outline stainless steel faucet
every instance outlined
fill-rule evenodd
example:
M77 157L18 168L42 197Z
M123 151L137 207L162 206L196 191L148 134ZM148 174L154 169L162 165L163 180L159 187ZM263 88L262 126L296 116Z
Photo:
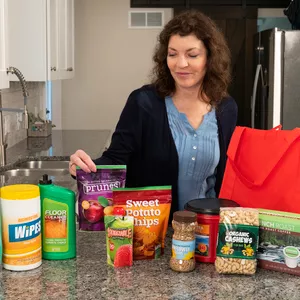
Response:
M28 129L29 125L28 113L27 108L27 98L29 95L26 83L26 81L23 75L17 68L13 67L9 67L7 70L7 73L11 73L16 75L20 82L22 89L24 100L24 109L7 108L3 108L2 106L1 89L0 92L0 145L0 166L4 166L6 163L6 159L7 137L7 133L4 137L3 120L3 116L2 112L4 111L15 112L23 112L24 116L24 121L25 129Z

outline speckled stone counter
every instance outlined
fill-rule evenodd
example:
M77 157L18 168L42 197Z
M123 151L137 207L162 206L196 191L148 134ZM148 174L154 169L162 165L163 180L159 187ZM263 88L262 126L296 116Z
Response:
M28 299L32 300L43 299L118 299L122 300L129 299L174 299L191 300L195 299L208 300L226 300L237 299L241 300L300 299L300 278L292 275L259 269L254 276L220 275L215 272L213 264L198 264L194 272L188 273L177 273L171 270L168 264L170 255L171 231L168 231L166 254L158 260L144 261L134 261L133 267L114 269L106 264L105 232L77 232L77 258L72 260L58 261L43 261L42 266L35 270L19 273L2 270L2 284L0 290L0 299Z

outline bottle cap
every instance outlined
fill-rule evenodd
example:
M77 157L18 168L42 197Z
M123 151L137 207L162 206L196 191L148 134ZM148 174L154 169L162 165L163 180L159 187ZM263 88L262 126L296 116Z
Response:
M193 212L187 211L178 211L173 213L173 220L179 222L189 223L196 222L197 218L197 214Z
M39 181L39 184L42 185L47 185L52 184L52 180L50 179L49 179L47 174L44 174L43 177L43 179Z

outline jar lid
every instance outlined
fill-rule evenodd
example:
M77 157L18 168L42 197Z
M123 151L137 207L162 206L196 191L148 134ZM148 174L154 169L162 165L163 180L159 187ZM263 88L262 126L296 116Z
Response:
M32 198L36 198L40 196L40 191L38 186L37 185L27 184L13 184L15 185L10 185L2 187L1 190L1 198L7 200L27 200Z
M178 211L173 213L173 220L179 222L189 223L196 222L197 218L197 214L195 212L187 211Z
M185 204L184 209L188 211L191 211L196 213L214 215L218 215L220 212L220 207L239 207L239 204L231 200L219 198L201 198L197 199L191 200Z

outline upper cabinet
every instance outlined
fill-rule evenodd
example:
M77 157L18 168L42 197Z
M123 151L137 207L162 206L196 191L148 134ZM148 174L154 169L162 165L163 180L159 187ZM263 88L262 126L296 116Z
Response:
M51 80L68 79L74 77L74 0L8 0L8 6L9 56L9 64L21 70L24 76L27 81L44 81ZM10 80L17 80L15 76L11 76Z
M7 88L9 87L9 77L6 72L8 67L8 43L7 36L8 38L7 21L7 0L0 0L0 89Z
M186 4L186 0L131 0L131 7L158 7L156 8L163 7L167 8L176 7L184 7Z
M199 8L202 6L244 6L242 5L270 8L284 8L288 6L290 0L275 0L277 1L271 0L131 0L131 7L168 7L172 8L179 7Z

